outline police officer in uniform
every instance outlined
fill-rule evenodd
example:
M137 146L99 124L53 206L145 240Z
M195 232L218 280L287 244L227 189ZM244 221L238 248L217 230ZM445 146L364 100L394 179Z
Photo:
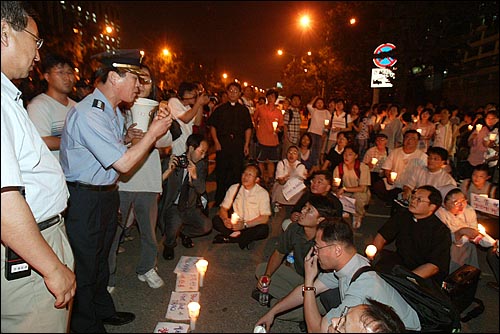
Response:
M66 233L62 214L67 205L68 193L63 173L57 160L40 137L23 106L20 92L11 81L27 77L35 62L40 60L38 49L42 46L43 40L39 38L38 28L30 13L18 1L3 1L1 5L1 132L1 276L1 333L66 333L69 317L68 306L75 294L76 284L75 276L73 272L73 256Z
M94 57L102 64L95 74L96 80L96 89L69 111L62 134L60 158L70 194L66 226L70 243L74 253L77 282L77 288L71 322L71 331L76 332L105 332L104 324L119 326L133 321L135 317L134 313L116 311L113 301L107 290L109 275L108 256L117 227L119 200L117 181L120 174L128 172L148 154L157 140L167 132L172 122L168 110L162 106L142 139L136 144L128 148L125 142L124 118L118 106L122 102L132 103L139 93L141 56L139 50L118 50L111 53L102 53Z

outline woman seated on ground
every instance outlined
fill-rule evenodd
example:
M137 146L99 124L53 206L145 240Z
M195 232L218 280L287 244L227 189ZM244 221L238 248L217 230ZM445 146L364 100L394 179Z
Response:
M322 166L322 169L328 169L331 173L339 163L343 161L343 153L345 148L349 143L345 132L339 132L337 136L337 140L336 145L332 146L329 151L325 158L325 160Z
M361 225L362 220L365 214L365 208L369 203L371 195L369 188L371 184L370 173L369 167L358 159L357 148L351 145L347 145L343 151L343 161L335 169L332 177L341 179L341 184L337 187L336 192L337 197L341 198L343 196L349 197L355 199L355 209L353 223L353 228L358 229Z
M478 224L475 210L468 204L465 194L458 188L454 188L446 193L443 202L443 206L438 209L435 214L451 231L452 243L450 251L451 259L449 272L451 273L465 264L471 265L477 268L479 268L476 246L475 244L479 244L484 247L490 247L494 245L482 237L478 229Z
M300 137L299 144L299 154L300 160L305 166L308 172L308 175L311 175L313 171L313 165L314 165L311 157L311 153L312 139L310 134L309 133L305 133Z
M498 199L497 186L491 183L489 180L491 177L489 174L489 168L487 164L480 164L473 168L472 176L470 179L466 179L461 183L460 188L467 198L469 205L471 200L472 194L486 195L490 198Z
M287 151L287 158L282 160L277 163L275 177L276 181L273 186L271 193L271 200L274 206L278 208L281 206L294 206L306 190L304 182L307 176L307 170L304 164L299 159L299 148L293 144ZM292 185L301 191L289 193L286 189Z

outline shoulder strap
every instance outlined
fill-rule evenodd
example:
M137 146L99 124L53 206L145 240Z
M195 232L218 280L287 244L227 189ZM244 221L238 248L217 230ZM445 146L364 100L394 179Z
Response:
M359 179L360 177L361 172L360 169L360 160L358 159L355 160L355 164L354 166L355 172L358 177Z
M389 149L387 146L385 148L386 152L387 157L389 154Z
M349 284L349 285L353 283L359 276L365 272L372 271L377 271L371 266L364 266L360 268L359 268L353 275Z
M236 191L232 199L230 207L231 208L234 202L235 198L237 195L241 187L241 183L238 183L238 186Z
M348 125L348 120L347 122L348 117L348 113L344 111L345 115L345 126L347 129Z
M339 174L339 178L342 179L343 177L343 162L341 162L338 164Z

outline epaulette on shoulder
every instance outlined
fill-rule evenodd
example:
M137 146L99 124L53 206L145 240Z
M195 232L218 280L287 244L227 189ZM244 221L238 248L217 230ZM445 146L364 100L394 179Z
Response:
M101 109L103 112L105 109L105 103L102 101L98 99L94 99L92 106L94 109L94 107L97 108Z

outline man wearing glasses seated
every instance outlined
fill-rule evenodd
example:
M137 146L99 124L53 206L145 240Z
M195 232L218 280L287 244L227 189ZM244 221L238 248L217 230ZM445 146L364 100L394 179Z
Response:
M407 330L418 331L421 327L417 313L406 302L397 291L375 272L369 271L360 276L351 283L353 276L360 267L370 266L369 260L358 253L354 244L353 230L349 223L341 218L336 217L324 219L319 225L315 237L315 243L305 258L305 272L304 285L299 285L270 309L262 318L258 320L257 325L264 325L268 331L272 324L275 316L303 304L304 308L304 313L308 331L312 333L326 332L333 319L342 317L346 307L353 307L365 303L368 298L374 299L384 304L391 305L404 324ZM338 290L338 299L337 303L322 318L315 296L329 289ZM323 271L319 272L318 262Z
M441 206L442 200L441 192L432 186L426 185L417 188L411 193L408 209L403 209L389 219L378 231L373 242L379 253L373 264L380 270L386 272L391 272L392 267L398 263L425 279L431 278L440 286L444 278L449 274L451 238L449 230L434 213ZM385 245L391 243L395 240L396 252L383 249Z

